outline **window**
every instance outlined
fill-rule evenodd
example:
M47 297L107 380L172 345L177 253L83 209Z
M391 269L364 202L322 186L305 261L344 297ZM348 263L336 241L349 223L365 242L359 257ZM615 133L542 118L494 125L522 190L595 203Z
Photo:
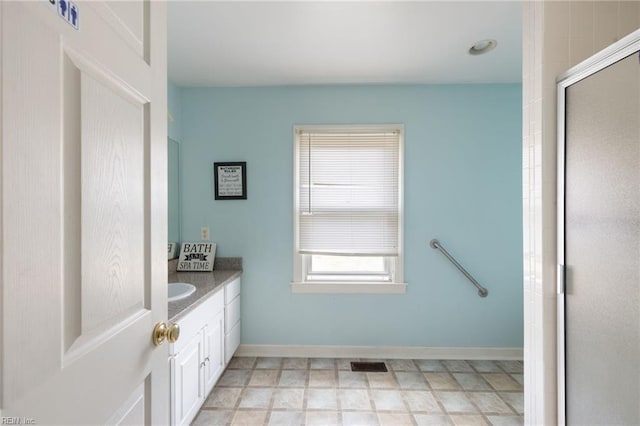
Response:
M299 126L295 128L294 239L294 292L404 292L406 286L402 281L402 148L403 127L399 125L384 126L373 125L369 126Z

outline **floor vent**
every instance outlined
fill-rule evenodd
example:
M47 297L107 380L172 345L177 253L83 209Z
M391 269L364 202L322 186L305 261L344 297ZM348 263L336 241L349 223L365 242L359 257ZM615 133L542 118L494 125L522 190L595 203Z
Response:
M384 362L351 362L351 371L358 372L388 372L387 368Z

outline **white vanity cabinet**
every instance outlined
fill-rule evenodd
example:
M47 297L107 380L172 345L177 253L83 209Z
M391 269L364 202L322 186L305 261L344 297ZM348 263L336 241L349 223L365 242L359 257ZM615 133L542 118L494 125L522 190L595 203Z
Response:
M228 363L237 349L240 343L240 291L241 283L240 276L225 286L225 365Z
M224 292L219 290L177 322L180 327L180 337L176 343L170 345L171 385L171 417L172 425L189 425L196 416L206 397L224 370Z
M190 425L197 414L209 393L215 385L240 343L240 276L226 284L223 288L210 295L200 304L176 322L180 328L180 338L170 346L171 392L171 425Z

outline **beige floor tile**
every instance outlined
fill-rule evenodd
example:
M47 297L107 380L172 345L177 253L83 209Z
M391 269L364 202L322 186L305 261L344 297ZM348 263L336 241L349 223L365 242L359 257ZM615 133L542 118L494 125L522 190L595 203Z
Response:
M364 411L371 410L372 408L369 395L367 390L349 389L342 389L338 391L338 398L340 402L340 406L342 410L357 410Z
M444 372L447 370L444 366L440 361L436 360L414 360L419 369L424 372Z
M335 389L307 389L307 408L315 410L337 410L337 393Z
M391 372L386 373L366 373L368 381L370 388L379 389L398 389L399 385L397 381Z
M273 400L273 409L291 409L302 410L303 406L304 398L304 389L278 389L274 391Z
M192 424L192 426L225 426L231 422L236 411L230 410L201 410L200 412Z
M436 372L432 373L423 373L431 389L436 390L458 390L462 389L461 387L449 373L443 373Z
M341 359L336 359L336 366L338 370L346 370L351 371L351 363L352 361L356 361L356 359L344 358L339 358Z
M306 370L309 362L307 358L285 358L282 364L282 368L287 370L291 369L298 370Z
M266 418L267 412L265 411L256 411L254 410L250 411L238 410L235 414L232 421L231 425L240 425L253 426L260 425L264 424Z
M524 375L522 374L511 374L511 377L518 383L522 385L524 385Z
M485 360L473 360L468 362L475 370L482 373L493 372L498 373L503 371L501 369L495 361Z
M524 424L524 418L521 416L487 416L487 417L493 426L520 426Z
M246 386L253 370L243 369L236 370L228 369L223 374L216 385L222 387L241 387Z
M450 417L453 422L455 426L490 426L488 422L480 415L451 415Z
M495 392L469 392L467 395L470 400L479 408L482 413L501 414L514 414L512 410L507 405Z
M241 398L239 408L269 408L270 401L273 393L273 389L269 388L246 388Z
M230 361L228 367L230 369L252 369L255 363L256 359L255 357L233 357Z
M375 426L379 425L376 413L372 412L342 412L342 422L343 426Z
M497 361L497 363L505 372L510 373L523 373L523 365L522 361Z
M305 370L282 370L278 384L279 387L306 387L307 382L308 378L308 372Z
M401 389L405 389L426 390L428 389L427 383L423 374L423 373L415 371L417 372L396 372L395 375Z
M278 379L279 370L254 370L251 376L248 386L255 387L259 387L276 386Z
M378 413L378 419L381 426L396 426L413 425L412 416L408 414L398 413Z
M414 414L414 418L418 426L448 426L452 425L452 421L450 419L448 415L428 414Z
M338 417L338 413L329 411L308 411L306 414L306 426L331 426L339 424Z
M455 379L461 386L464 390L473 391L482 391L484 390L491 391L492 389L486 381L482 377L480 374L472 373L454 373L452 374Z
M239 424L254 425L330 425L334 424L372 426L380 424L449 425L518 425L522 425L524 407L522 361L400 360L373 360L317 358L272 358L234 357L213 390L207 397L201 411L192 424L198 426ZM351 361L384 361L391 370L387 373L367 373L350 371Z
M470 372L470 373L474 372L473 368L465 361L461 360L446 360L442 362L447 369L451 372Z
M263 357L257 359L255 367L257 369L277 369L281 368L282 362L282 358L272 357Z
M233 409L243 389L241 388L214 388L205 401L202 407L213 408L228 408Z
M409 407L409 410L413 412L440 413L443 411L431 392L427 391L403 391L402 394L404 400Z
M272 411L269 418L268 425L271 426L299 426L305 423L305 417L304 412L300 411Z
M500 391L513 391L522 390L523 387L513 379L510 375L503 373L486 373L481 375L495 390Z
M500 392L499 394L502 399L507 403L519 414L524 414L524 396L523 392Z
M339 387L344 388L367 388L367 382L366 373L361 372L343 371L338 371L338 383Z
M383 410L402 411L406 410L403 400L401 392L396 390L371 390L371 396L374 402L376 410Z
M391 368L392 370L397 371L406 371L404 372L418 371L418 367L416 365L413 360L407 359L392 359L386 361L387 366Z
M337 387L336 372L335 370L310 370L309 373L309 387Z
M478 411L475 407L467 397L464 392L434 392L434 395L438 401L440 401L445 408L448 413L475 413Z
M310 368L313 369L335 369L335 360L332 358L313 358L311 359L310 360Z

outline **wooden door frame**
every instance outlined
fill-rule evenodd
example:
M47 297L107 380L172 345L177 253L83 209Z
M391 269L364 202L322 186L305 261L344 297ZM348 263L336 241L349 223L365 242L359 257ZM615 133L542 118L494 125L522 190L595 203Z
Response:
M580 63L559 76L557 80L557 198L557 262L558 266L557 287L557 409L557 419L558 425L566 425L566 364L565 348L566 336L565 317L566 313L565 294L565 212L566 120L566 90L571 86L640 50L640 29L632 33Z

